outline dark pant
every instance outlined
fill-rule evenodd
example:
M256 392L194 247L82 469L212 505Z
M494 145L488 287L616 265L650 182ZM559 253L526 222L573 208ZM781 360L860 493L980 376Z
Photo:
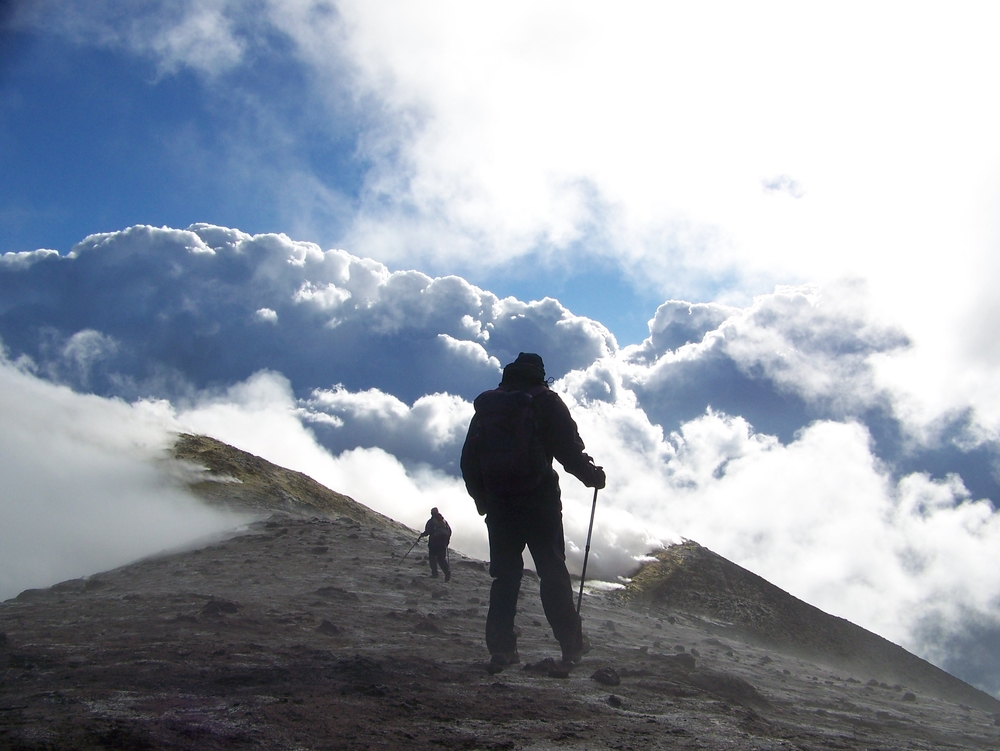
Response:
M490 573L493 578L486 627L486 642L491 654L510 652L517 648L514 622L523 568L523 551L526 545L534 560L540 581L540 596L545 614L555 637L561 645L572 643L580 632L580 620L574 606L571 581L565 563L565 552L561 509L557 506L538 508L505 508L490 512L486 517L490 546Z
M447 555L448 547L432 547L428 546L429 556L429 560L432 576L437 577L437 570L439 565L445 576L445 580L450 580L450 566L447 559Z

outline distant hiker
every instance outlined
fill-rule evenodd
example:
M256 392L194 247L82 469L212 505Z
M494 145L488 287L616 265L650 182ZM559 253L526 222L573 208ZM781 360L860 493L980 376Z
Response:
M443 572L445 582L449 582L451 577L450 565L448 561L448 549L452 532L449 524L436 507L431 509L431 516L425 525L425 529L418 539L427 536L428 540L429 561L431 570L431 577L438 578L438 565Z
M475 501L479 513L486 516L490 548L490 574L493 578L486 627L486 642L494 665L519 663L514 622L523 568L523 549L527 546L535 563L540 581L540 595L546 617L561 647L563 662L578 663L590 647L573 602L572 586L566 566L561 498L558 477L552 466L553 457L588 487L604 488L605 472L587 455L576 424L561 398L547 386L542 358L534 353L522 353L504 368L499 388L482 393L475 401L475 410L461 456L461 467L468 492Z

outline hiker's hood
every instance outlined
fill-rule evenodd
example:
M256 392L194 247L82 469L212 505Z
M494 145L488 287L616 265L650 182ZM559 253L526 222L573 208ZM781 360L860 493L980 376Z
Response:
M505 385L524 384L532 385L545 383L545 372L542 358L538 354L521 352L513 362L505 366L501 383Z

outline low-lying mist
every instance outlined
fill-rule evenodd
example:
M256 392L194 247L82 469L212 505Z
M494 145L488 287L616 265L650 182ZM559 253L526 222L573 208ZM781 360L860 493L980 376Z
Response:
M38 378L4 362L0 366L0 412L3 416L0 452L0 599L7 599L28 588L45 587L67 579L96 573L234 529L247 518L208 507L186 491L178 467L167 459L167 450L174 438L171 417L162 404L142 402L131 405L121 401L81 395Z
M812 604L872 630L943 666L980 665L964 638L970 618L994 634L1000 567L983 565L1000 550L1000 517L988 501L972 499L957 476L939 480L918 473L894 479L871 453L868 434L859 423L816 421L787 444L755 432L744 420L710 412L666 436L628 405L579 402L564 392L592 454L608 467L609 487L599 495L587 578L614 581L631 574L650 551L685 537L696 540ZM202 394L187 403L135 402L81 395L5 362L0 367L0 407L5 417L0 442L0 465L5 481L0 492L0 597L94 573L238 527L245 518L208 508L185 490L183 469L168 456L177 431L207 434L312 478L418 530L423 528L431 507L439 507L454 529L452 548L473 557L488 559L487 531L460 479L429 464L405 462L380 447L356 448L333 454L318 441L307 403L297 399L282 374L263 371L225 391ZM581 571L593 492L563 475L564 522L570 571ZM445 441L454 441L469 415L451 397L421 402L424 418ZM427 440L428 427L411 419L412 436L396 435L396 441ZM996 667L976 682L994 691Z

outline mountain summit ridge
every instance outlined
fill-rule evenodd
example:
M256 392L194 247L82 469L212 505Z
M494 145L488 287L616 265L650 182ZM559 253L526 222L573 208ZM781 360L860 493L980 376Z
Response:
M490 670L482 636L490 579L484 563L452 550L453 580L446 585L428 577L426 555L418 547L404 560L417 532L311 480L210 438L180 435L174 452L189 466L202 467L191 488L209 502L253 511L263 517L229 539L21 594L0 606L0 747L13 749L306 748L326 749L717 748L758 749L994 749L1000 746L1000 702L862 629L807 605L692 541L660 552L623 593L588 591L582 610L594 647L581 666L560 670L558 645L549 632L528 571L518 612L523 669Z
M999 703L995 698L909 652L902 647L847 620L824 612L692 540L650 554L657 560L645 564L636 572L626 591L625 599L679 611L708 619L709 623L725 624L726 630L743 632L750 640L794 654L808 655L812 660L821 659L842 670L859 672L874 664L879 665L886 680L916 686L941 697L951 697L988 711L996 711Z

